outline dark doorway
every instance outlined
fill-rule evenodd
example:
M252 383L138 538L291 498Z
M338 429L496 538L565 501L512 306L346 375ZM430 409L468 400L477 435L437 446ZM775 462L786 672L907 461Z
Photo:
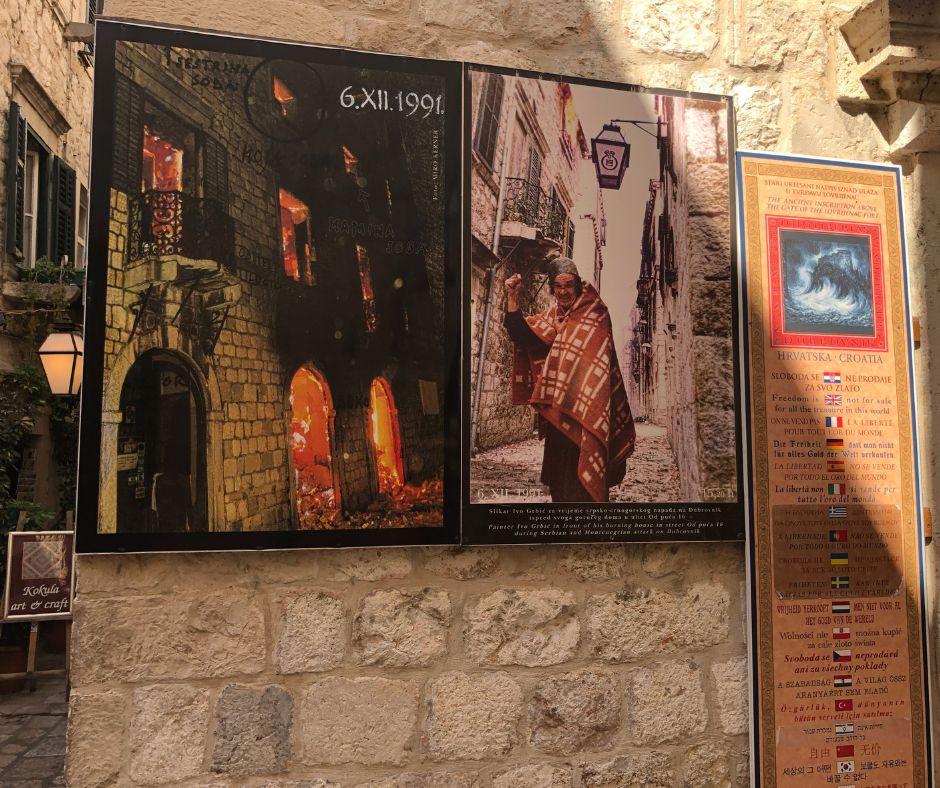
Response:
M118 437L117 478L117 532L190 532L207 530L207 508L205 403L201 388L190 367L180 353L152 349L143 354L130 369L123 384L120 403L122 416Z

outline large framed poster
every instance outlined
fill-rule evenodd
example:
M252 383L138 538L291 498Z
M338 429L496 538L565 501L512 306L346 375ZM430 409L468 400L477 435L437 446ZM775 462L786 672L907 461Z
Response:
M457 542L459 530L459 314L451 307L459 301L460 64L103 21L97 25L94 136L78 533L78 551L213 549Z
M728 97L648 90L634 86L471 65L466 68L464 95L465 304L464 351L464 541L470 543L712 540L744 538L744 502L739 398L738 285L733 258L731 207L733 136L732 103Z
M70 618L74 583L73 560L74 533L70 531L46 531L40 532L10 531L8 535L6 570L4 589L3 619L7 621L28 621Z
M746 273L753 467L753 522L749 558L752 595L755 784L770 788L812 785L932 785L924 575L911 336L899 169L894 166L739 152L737 162L742 261Z

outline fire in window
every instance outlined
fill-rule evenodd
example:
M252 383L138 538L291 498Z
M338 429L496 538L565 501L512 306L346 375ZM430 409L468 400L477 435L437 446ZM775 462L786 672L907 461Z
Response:
M312 241L310 211L308 206L287 190L279 188L279 199L283 263L285 273L296 281L312 286L316 283L312 265L316 259Z
M367 249L360 244L356 244L356 253L360 279L363 302L363 308L367 332L375 332L377 321L374 292L372 282L371 265Z
M142 191L174 191L179 192L183 190L183 162L184 152L181 146L175 143L159 130L149 125L144 125L142 182Z
M370 393L370 416L378 479L379 493L392 493L401 488L403 481L403 469L398 428L397 412L388 383L382 378L375 378L372 383Z
M358 180L359 174L359 160L347 147L343 146L342 150L344 161L344 167L346 174L350 175L354 180Z
M332 408L330 390L324 377L312 367L302 367L293 377L290 388L291 418L290 434L291 460L294 472L297 496L297 510L300 527L305 529L327 527L338 511L338 496L333 479L330 430Z

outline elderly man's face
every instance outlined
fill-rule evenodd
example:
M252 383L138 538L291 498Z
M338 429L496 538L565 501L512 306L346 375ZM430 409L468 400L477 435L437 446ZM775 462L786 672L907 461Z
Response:
M552 283L552 292L558 305L564 309L570 308L573 304L577 297L577 277L572 274L559 274L554 279Z

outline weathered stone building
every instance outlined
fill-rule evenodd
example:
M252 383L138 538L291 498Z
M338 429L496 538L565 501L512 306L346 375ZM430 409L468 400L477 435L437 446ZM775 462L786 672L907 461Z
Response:
M623 353L631 368L626 380L636 416L666 427L679 470L680 483L679 500L690 501L734 499L736 488L735 458L734 365L732 338L732 261L725 241L729 236L727 118L720 103L657 97L658 110L668 134L661 149L659 181L650 181L650 196L644 219L641 262L631 341Z
M506 302L504 280L516 273L523 275L521 306L524 312L540 311L552 301L544 278L544 265L552 256L573 254L575 235L573 210L577 196L577 172L588 151L568 85L490 72L472 71L472 101L471 200L471 367L473 451L482 450L510 443L531 436L534 427L532 410L513 406L510 387L512 368L512 345L502 325Z
M405 132L399 116L339 116L321 124L320 95L338 95L352 77L350 69L226 54L117 42L112 176L99 531L260 530L319 527L339 516L362 511L392 487L438 479L443 470L443 277L443 204L426 199L428 163L404 149L429 150L433 120ZM271 84L280 114L262 114L271 101Z
M748 785L746 623L742 544L514 547L455 551L419 549L166 556L79 556L68 760L70 786L135 785L297 787L521 786L736 786ZM927 505L935 505L938 447L930 409L940 390L936 360L940 233L940 152L937 144L936 5L926 0L845 0L721 3L705 0L456 4L439 0L372 0L355 5L274 0L261 6L215 0L145 4L108 0L106 12L165 22L504 65L735 96L740 147L904 163L913 312L922 319L921 344L915 354ZM715 236L707 243L726 257L728 238ZM935 654L936 608L931 593L929 615Z
M12 0L0 12L0 171L0 237L3 241L0 264L0 373L5 373L24 361L39 365L35 352L44 339L51 318L80 317L80 290L71 271L84 266L88 202L88 172L93 61L86 45L66 38L67 23L87 21L88 5L84 0ZM14 495L60 514L57 469L49 432L48 413L42 413L27 444ZM54 264L67 263L61 283L23 281L39 262L42 268L45 261Z

